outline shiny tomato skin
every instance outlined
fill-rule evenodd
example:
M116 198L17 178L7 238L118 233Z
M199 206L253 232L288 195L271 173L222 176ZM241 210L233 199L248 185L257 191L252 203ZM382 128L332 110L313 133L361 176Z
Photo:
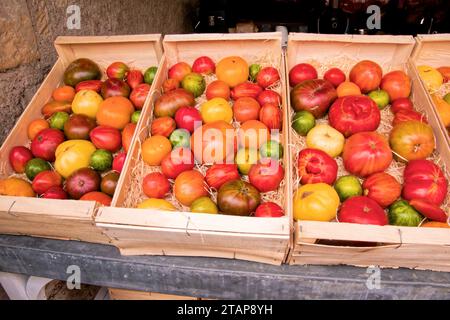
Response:
M399 182L392 176L384 172L380 172L369 176L364 182L362 186L364 191L364 195L376 201L381 207L386 208L394 202L400 197L402 188Z
M278 106L281 105L282 100L280 95L276 92L272 90L267 90L267 89L263 91L257 96L257 100L261 106L265 105L266 104L274 104Z
M382 78L382 70L380 66L376 63L372 61L368 60L364 60L357 63L351 70L349 76L350 81L356 84L360 88L362 93L367 93L374 90L378 88L381 82Z
M280 206L275 203L271 202L267 202L258 206L255 213L255 217L283 217L284 215L284 211Z
M23 146L16 146L11 149L11 150L9 154L9 162L11 166L16 173L24 173L25 171L25 167L27 162L33 158L33 155L31 151L27 148Z
M187 148L175 148L162 160L161 164L161 168L164 175L169 179L175 179L182 173L193 169L195 165L194 157L192 151Z
M218 190L217 200L218 206L221 212L228 215L244 216L248 216L256 210L261 201L261 196L258 190L251 184L241 180L234 180L226 183Z
M277 160L264 158L262 159L256 164L251 167L249 174L249 179L250 183L254 186L261 192L268 192L277 190L284 177L284 170Z
M175 120L177 128L189 130L188 131L192 134L198 126L201 126L202 122L202 118L199 111L194 107L188 107L190 106L179 108L175 115Z
M137 110L141 110L143 107L147 97L150 91L151 86L148 84L144 83L139 85L135 88L132 91L130 95L130 99Z
M141 71L137 70L130 70L127 74L125 79L127 83L130 87L131 89L135 89L136 87L144 82L144 77Z
M391 103L391 108L390 106L391 111L395 114L400 111L402 110L409 111L413 111L414 109L414 107L412 101L408 98L398 98Z
M264 67L259 71L257 75L256 80L259 86L263 87L261 88L266 88L270 86L275 84L276 82L280 80L280 76L278 71L276 68L272 67Z
M281 130L282 126L282 114L281 110L277 105L269 103L268 103L264 105L263 105L259 112L259 118L261 122L267 126L269 130Z
M332 68L327 71L326 71L324 75L324 79L330 81L328 82L332 83L335 88L337 88L340 84L346 80L346 76L344 72L341 69L337 68Z
M417 121L425 123L428 123L426 116L424 114L411 110L401 110L396 113L395 114L392 124L394 126L402 122L411 121Z
M48 128L50 129L45 129L39 132L33 140L31 144L31 151L34 156L38 158L48 161L55 161L55 153L58 146L63 143L65 139L64 135L61 130L56 129Z
M448 218L448 217L444 210L442 209L438 206L427 201L419 199L413 199L408 203L415 209L427 218L433 221L443 222L447 222Z
M261 94L263 90L262 87L257 84L249 82L245 82L238 85L231 90L231 96L233 100L236 100L240 98L246 97L250 97L255 99Z
M160 135L168 138L176 128L176 123L174 119L170 117L166 116L165 116L153 120L151 127L151 136Z
M296 65L290 70L289 75L289 82L291 87L295 87L298 84L304 81L309 80L316 79L318 78L318 74L315 68L311 65L307 63L301 63Z
M206 96L207 100L210 100L214 98L222 98L226 100L229 100L231 95L230 88L227 83L223 81L217 80L212 82L207 86L206 91Z
M301 178L301 184L305 185L306 184L325 183L331 185L334 183L337 177L338 170L338 166L335 160L322 150L307 148L300 151L298 158L298 174Z
M121 173L123 169L125 163L126 157L127 154L125 152L121 152L115 156L113 161L112 168L113 170L119 172L117 173Z
M337 96L336 90L332 84L326 80L320 79L316 79L312 80L309 80L302 82L294 87L291 92L291 104L294 110L297 111L305 110L310 112L317 118L323 117L327 112L332 103L336 100Z
M342 204L341 208L338 213L338 221L342 223L350 223L365 224L378 225L383 226L388 224L388 220L387 216L385 212L377 202L365 196L356 196L348 199Z
M235 180L240 179L240 175L239 174L237 165L233 164L215 164L209 168L206 173L205 178L208 185L212 188L219 190L221 186L227 182Z
M147 197L152 198L163 199L170 190L170 185L168 179L161 173L157 172L153 172L144 177L143 182L143 191Z
M261 107L257 101L257 100L251 97L243 97L236 100L233 106L233 113L235 120L241 123L250 120L259 120L259 114Z
M201 56L195 60L192 66L192 71L196 73L205 74L210 74L215 72L215 64L213 60L209 57L205 56Z
M396 99L403 98L408 98L411 93L411 80L404 72L399 70L395 70L388 73L388 74L384 75L380 84L380 88L388 93L391 101L395 101Z
M116 152L121 149L122 143L122 137L121 132L117 129L112 127L104 126L98 126L92 130L89 135L92 142L96 148L101 149L107 150L111 152Z

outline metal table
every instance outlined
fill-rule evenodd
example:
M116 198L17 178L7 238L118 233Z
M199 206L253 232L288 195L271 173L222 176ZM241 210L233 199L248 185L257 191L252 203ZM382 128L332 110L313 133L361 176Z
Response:
M140 256L129 257L121 256L115 247L71 241L63 241L26 237L0 235L0 271L25 274L56 279L65 280L71 275L67 273L69 266L79 266L81 271L81 282L100 286L211 298L236 299L450 299L450 273L431 272L402 269L382 269L378 271L346 266L276 266L226 259L153 256Z

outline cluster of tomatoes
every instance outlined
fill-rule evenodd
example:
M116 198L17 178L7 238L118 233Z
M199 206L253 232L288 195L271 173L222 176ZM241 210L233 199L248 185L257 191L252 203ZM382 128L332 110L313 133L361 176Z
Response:
M336 219L340 222L381 225L419 226L425 218L433 222L424 225L447 226L448 214L440 207L446 199L448 182L440 167L430 160L435 147L435 139L432 128L428 124L425 116L415 110L409 97L411 93L411 81L403 71L395 70L383 75L382 69L375 61L363 60L352 67L348 78L342 70L333 68L324 73L323 79L319 79L316 69L311 65L303 62L291 68L289 75L291 89L291 106L296 112L292 120L292 128L299 136L306 136L306 148L300 151L297 158L298 176L301 184L294 196L294 217L298 220L330 221ZM381 111L389 106L394 117L388 139L378 132L382 116ZM403 174L403 185L392 175L386 172L390 167L393 160L406 164ZM347 174L338 178L339 168L337 158L341 158ZM316 125L316 119L326 117L327 121Z
M279 140L282 126L281 96L273 88L279 84L280 76L277 69L272 67L264 67L254 64L249 66L243 58L234 56L224 58L216 64L211 58L204 56L196 59L192 66L184 62L175 63L168 71L168 78L163 84L163 94L156 100L153 111L154 119L151 126L151 136L142 143L141 151L143 162L157 169L143 178L143 192L149 198L138 204L138 208L151 208L163 210L172 210L189 208L191 212L215 214L219 213L244 216L264 216L279 217L284 215L282 207L273 202L262 202L262 193L277 192L284 177L284 169L280 163L283 153L283 147ZM170 202L172 194L178 203Z
M72 62L64 72L64 85L54 90L50 101L41 108L42 118L34 119L28 124L27 133L31 147L15 146L10 150L9 157L11 167L16 174L25 174L26 178L17 175L0 181L0 195L39 197L50 199L76 199L96 201L104 205L110 205L136 126L141 111L157 68L149 68L145 74L138 70L131 70L124 62L115 62L106 69L107 80L101 81L102 73L96 63L88 59L82 58Z

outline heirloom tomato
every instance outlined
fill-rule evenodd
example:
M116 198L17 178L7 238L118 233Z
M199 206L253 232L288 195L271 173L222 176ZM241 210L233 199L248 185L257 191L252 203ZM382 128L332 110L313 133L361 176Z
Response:
M143 180L142 188L145 195L150 198L154 198L163 199L170 190L170 185L168 179L161 173L157 172L153 172L145 176Z
M258 206L255 213L255 217L282 217L284 216L284 212L282 208L277 204L273 202L265 202Z
M318 74L315 68L311 65L307 63L301 63L296 65L290 70L289 75L289 83L291 87L295 87L298 84L304 81L309 80L317 79L318 78Z
M259 113L261 108L257 100L251 97L241 97L243 98L238 98L235 102L233 106L233 111L234 117L236 121L242 123L249 120L259 120Z
M380 66L376 63L372 61L368 60L364 60L359 62L351 69L349 77L350 81L358 85L363 93L367 93L374 90L378 88L382 79L382 70Z
M206 184L203 175L199 171L191 170L183 172L176 178L175 183L173 187L173 191L176 198L182 205L186 206L190 206L193 202L199 198L204 197L209 195L206 189Z
M264 105L263 105L259 112L259 120L268 127L269 130L281 130L282 126L282 113L280 108L275 104L266 104Z
M397 70L390 72L384 76L379 87L389 93L390 101L395 101L396 99L409 97L411 93L411 82L409 77L402 71Z
M253 213L261 202L261 196L258 190L251 184L241 180L236 180L225 183L219 190L217 197L218 206L221 212L229 215L244 216L248 216Z
M343 203L340 210L339 209L338 218L339 222L344 223L350 223L365 224L378 225L382 226L388 224L388 220L385 212L381 206L374 200L368 197L364 196L356 196L348 199Z
M167 178L171 179L175 179L183 172L188 171L193 169L195 165L194 157L191 150L188 148L175 148L168 154L164 157L161 163L161 169L163 173Z
M145 140L141 147L141 152L143 160L145 163L151 166L159 166L166 155L170 154L172 150L172 146L170 142L166 137L160 135L156 135L150 137Z
M165 117L157 118L152 121L151 128L151 136L160 135L168 138L176 128L176 123L174 119L170 117L166 116Z
M316 118L320 118L324 116L328 110L328 109L337 97L337 92L333 85L328 81L320 79L313 80L309 80L302 82L294 87L291 92L291 101L293 109L297 111L305 110L311 112Z
M404 160L408 161L413 160L424 159L430 156L433 152L435 148L435 139L433 131L429 125L419 121L415 121L411 120L411 121L402 122L396 125L392 130L389 138L390 146L400 160Z
M95 146L89 141L83 140L69 140L59 145L56 151L56 160L54 166L56 171L65 178L69 176L75 171L81 168L88 167L91 156L96 150Z
M227 182L240 179L240 175L239 174L237 165L233 164L213 164L206 172L205 179L208 185L212 188L219 190L221 186Z
M384 208L388 207L390 205L400 197L402 188L401 184L392 176L387 173L383 172L379 172L371 175L365 180L363 184L364 194L365 195L374 200L381 206Z
M418 199L414 199L410 201L410 205L420 213L430 220L441 222L447 222L448 218L448 217L444 210L442 209L437 205L431 203L425 200Z
M335 182L336 178L337 178L338 166L335 160L326 153L320 150L316 149L311 149L307 148L299 152L298 159L298 176L301 177L301 184L325 183L331 185Z
M226 83L232 88L242 83L246 82L249 77L249 67L246 61L240 57L236 56L231 56L222 59L217 63L216 68L216 73L218 80L224 81Z
M327 222L333 220L336 216L337 211L340 203L340 200L338 195L334 188L327 184L323 183L318 183L314 184L309 184L301 186L295 193L293 201L294 213L294 220L303 220L322 221Z
M109 126L121 130L130 122L131 116L135 110L131 101L124 97L120 96L111 97L103 101L99 106L98 111L96 115L97 124L102 125Z
M277 190L284 178L284 169L277 160L267 158L262 159L256 164L252 166L248 174L250 183L254 186L261 192L268 192Z

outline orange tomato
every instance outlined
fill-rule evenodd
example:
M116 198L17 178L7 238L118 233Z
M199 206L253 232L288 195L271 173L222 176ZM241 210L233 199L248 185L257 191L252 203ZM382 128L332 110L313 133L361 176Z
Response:
M189 206L196 200L201 197L208 196L208 193L206 189L206 186L203 175L200 172L193 170L182 172L176 179L173 189L176 198L179 202L185 206Z
M28 138L31 140L33 140L39 132L45 129L49 128L49 124L46 120L42 119L35 119L37 120L33 120L28 126L27 131Z
M131 121L131 116L134 111L134 108L130 100L124 97L120 96L111 97L103 101L100 105L98 111L96 115L97 123L100 125L104 125L112 127L121 130Z
M130 123L126 125L122 132L122 144L125 151L126 152L128 152L129 149L131 144L131 141L137 126L135 123Z
M76 92L74 88L70 86L64 86L54 90L52 94L52 98L56 101L64 102L66 101L71 103L74 99Z
M95 201L103 205L104 206L110 206L111 204L112 198L106 194L102 192L93 191L95 192L91 192L87 193L80 198L80 200L85 201Z
M260 105L256 99L249 97L243 97L236 100L233 106L233 111L235 119L239 122L245 122L249 120L258 120L259 116L260 109Z
M176 123L174 119L170 117L166 116L165 117L157 118L153 120L151 127L151 134L152 136L157 135L161 135L167 137L169 137L176 128Z
M432 97L433 101L435 105L439 115L445 127L449 127L450 125L450 105L446 101L435 94L433 94Z
M157 135L147 138L142 145L141 154L142 152L143 161L147 164L151 166L159 166L166 155L170 153L172 149L172 146L169 140L165 136Z
M231 92L229 87L228 84L223 81L217 80L212 82L207 86L206 91L206 96L207 100L210 100L214 98L222 98L229 101Z
M241 128L240 126L238 137L240 146L247 148L252 148L257 149L264 143L270 139L270 133L266 125L261 122L257 120L249 120L242 124Z
M357 95L361 95L361 90L355 83L347 81L345 81L338 86L336 90L339 98L341 97L348 96Z
M216 73L218 80L224 81L230 87L234 87L241 83L246 82L249 76L249 67L246 61L240 57L236 56L232 56L222 59L216 66Z
M449 224L445 222L429 221L422 224L421 227L426 227L443 228L450 228L450 226Z

